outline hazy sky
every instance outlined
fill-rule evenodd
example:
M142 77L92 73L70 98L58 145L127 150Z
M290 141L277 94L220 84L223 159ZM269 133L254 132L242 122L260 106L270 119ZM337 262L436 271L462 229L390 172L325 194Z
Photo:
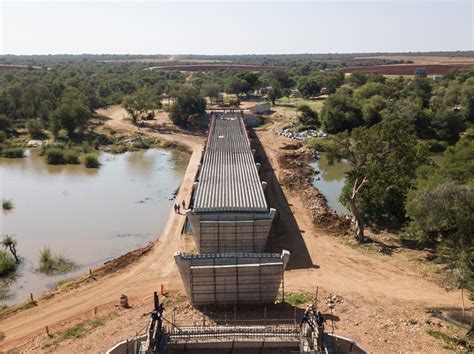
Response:
M376 52L458 50L473 50L474 30L474 7L472 0L430 1L419 0L365 1L242 1L238 2L224 1L205 2L191 1L91 1L87 2L71 1L18 1L0 0L0 54L110 53L157 54L192 54L289 53Z

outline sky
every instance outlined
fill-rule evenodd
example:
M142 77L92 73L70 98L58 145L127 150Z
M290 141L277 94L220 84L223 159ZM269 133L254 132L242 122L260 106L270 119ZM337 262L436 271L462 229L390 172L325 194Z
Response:
M474 50L474 0L429 1L424 0L322 1L215 1L211 2L191 1L115 1L111 0L93 1L26 1L0 0L0 54L261 54L306 53L343 53Z

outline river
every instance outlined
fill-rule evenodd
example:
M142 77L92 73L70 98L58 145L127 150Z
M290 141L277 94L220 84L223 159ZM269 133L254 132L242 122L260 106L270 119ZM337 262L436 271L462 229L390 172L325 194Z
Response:
M337 163L332 166L330 166L324 152L320 154L320 159L309 164L316 170L321 172L316 175L313 181L313 185L325 196L329 207L339 213L348 213L347 208L342 204L338 200L344 185L345 172L347 171L347 167L342 163Z
M178 188L187 164L188 156L175 150L153 149L114 155L107 153L100 153L101 168L89 170L81 165L52 166L47 164L36 148L28 152L29 156L22 159L0 159L0 199L11 199L15 205L13 211L0 213L0 235L9 234L14 235L18 243L17 249L22 261L16 276L9 284L11 296L2 303L11 304L26 300L32 292L37 297L43 292L52 288L61 280L76 276L101 263L147 244L158 237L164 227L173 204L172 198L174 191ZM63 275L48 276L37 271L40 250L45 246L49 246L53 252L61 254L75 261L80 266L75 272Z

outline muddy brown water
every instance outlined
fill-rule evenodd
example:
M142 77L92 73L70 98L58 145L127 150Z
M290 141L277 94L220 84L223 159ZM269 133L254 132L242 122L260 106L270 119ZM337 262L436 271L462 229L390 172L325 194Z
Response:
M347 208L338 200L344 185L345 174L347 171L347 166L343 163L337 163L332 166L330 166L326 157L325 153L321 153L319 159L309 164L316 170L321 172L314 177L313 184L327 199L328 207L340 213L348 213Z
M27 300L32 292L37 298L43 292L53 288L61 280L82 274L90 268L147 244L158 237L164 227L173 204L173 195L182 180L189 156L176 150L154 149L114 155L103 152L100 156L101 167L97 169L88 169L80 165L51 166L47 164L37 149L31 149L25 159L0 159L0 199L11 199L15 205L12 212L0 212L0 235L13 234L18 242L17 249L22 261L16 277L9 281L8 288L11 296L0 304L12 304ZM78 263L79 267L75 272L63 275L48 276L37 271L40 250L48 245L54 253L62 254ZM7 285L0 283L4 290Z

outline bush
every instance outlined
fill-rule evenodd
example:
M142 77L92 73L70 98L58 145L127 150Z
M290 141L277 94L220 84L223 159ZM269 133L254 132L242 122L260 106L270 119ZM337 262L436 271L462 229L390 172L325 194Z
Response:
M3 199L2 202L2 209L5 210L12 210L14 208L14 204L13 204L12 200Z
M42 154L46 155L46 159L48 164L56 165L65 164L79 164L80 162L79 157L79 153L75 149L71 148L67 148L62 145L51 145L49 146L47 145L43 147Z
M69 164L78 164L80 163L79 159L79 155L78 152L72 149L68 149L63 152L64 156L64 160Z
M312 138L307 142L307 146L310 150L311 149L315 150L319 152L326 151L327 148L330 143L330 142L328 139L324 138Z
M39 264L39 271L49 274L62 273L66 273L71 271L77 268L77 264L73 261L68 259L61 255L54 255L51 251L49 247L45 247L40 251Z
M44 137L44 135L42 129L42 125L40 121L36 119L32 119L27 122L27 128L28 132L33 139L40 139Z
M21 148L4 148L2 151L2 157L7 158L23 158L24 156L24 150Z
M16 271L17 267L17 264L13 258L10 254L2 250L0 250L0 277L4 277Z
M86 154L84 157L84 165L88 168L99 168L100 164L97 155L90 153L91 154Z
M63 149L58 147L52 147L54 148L49 148L45 150L46 159L48 164L56 165L65 164L66 162Z
M5 132L0 130L0 143L2 143L6 141L7 137L6 133Z

